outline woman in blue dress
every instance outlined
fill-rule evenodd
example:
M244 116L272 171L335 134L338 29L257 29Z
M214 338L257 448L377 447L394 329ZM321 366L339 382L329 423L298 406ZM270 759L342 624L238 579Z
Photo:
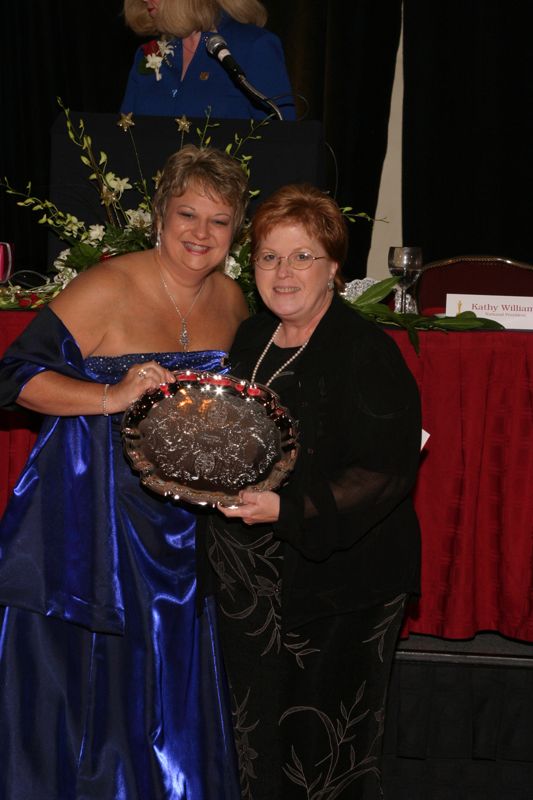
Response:
M18 404L46 415L41 433L0 526L0 733L0 800L234 800L239 797L232 741L226 713L225 680L220 668L215 620L207 604L199 617L195 610L195 516L187 509L144 490L124 459L120 438L121 413L141 394L173 379L172 369L220 370L239 322L247 316L247 306L238 286L219 269L244 216L247 187L243 169L224 153L189 145L168 159L154 202L155 249L109 259L76 278L36 319L8 351L0 365L1 405Z
M231 78L217 59L208 53L206 46L209 36L215 32L223 37L231 54L243 71L249 83L277 105L284 119L295 119L294 104L283 52L279 38L263 28L268 15L260 0L124 0L124 12L126 22L138 35L159 37L138 48L130 73L121 112L145 115L204 117L208 107L213 118L260 119L270 112L266 106L244 92L242 86Z

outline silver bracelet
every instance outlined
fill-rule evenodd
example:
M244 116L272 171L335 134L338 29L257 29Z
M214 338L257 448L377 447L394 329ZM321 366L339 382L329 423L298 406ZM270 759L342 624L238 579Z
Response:
M101 402L102 404L102 412L104 416L108 417L109 415L108 411L107 410L107 395L110 384L108 383L104 385L103 393Z

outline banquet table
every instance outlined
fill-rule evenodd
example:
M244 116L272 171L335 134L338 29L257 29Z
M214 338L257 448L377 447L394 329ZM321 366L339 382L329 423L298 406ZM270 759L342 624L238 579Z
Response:
M494 631L512 638L533 641L533 333L521 331L419 332L419 356L403 331L389 329L418 383L421 395L423 428L431 435L423 451L414 498L422 533L422 593L417 606L411 609L403 631L455 639L469 638L481 631Z
M431 435L422 452L414 498L422 533L422 590L420 598L410 605L402 636L414 633L456 639L470 638L480 631L494 631L512 638L533 641L533 333L510 331L443 332L420 331L418 354L403 330L387 328L387 333L395 340L420 388L424 429ZM38 431L36 416L22 412L0 412L0 510L1 514ZM1 311L0 316L0 353L34 316L29 312Z

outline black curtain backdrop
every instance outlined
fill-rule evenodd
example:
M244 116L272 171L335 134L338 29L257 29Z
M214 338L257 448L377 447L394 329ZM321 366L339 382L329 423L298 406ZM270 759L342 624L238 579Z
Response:
M0 127L0 176L7 176L14 187L21 190L31 180L33 195L48 198L49 186L50 129L60 110L55 99L60 96L68 108L90 111L114 111L118 109L138 39L125 26L120 16L122 4L117 0L0 0L2 64L0 71L1 122ZM36 225L39 216L24 209L17 208L14 199L0 191L0 235L3 240L15 242L16 269L46 270L47 233L43 226Z
M304 98L297 103L300 116L323 121L327 140L334 154L329 157L328 186L341 204L374 215L382 164L385 155L391 90L401 21L401 0L267 0L269 27L281 37L285 47L289 72L296 93ZM0 76L2 115L0 149L0 176L6 175L14 187L23 188L31 180L33 194L48 197L50 128L59 111L55 100L58 95L71 110L90 112L115 112L119 106L133 54L140 40L125 28L121 16L122 0L0 0L2 61ZM46 269L46 231L36 224L37 215L16 207L14 200L0 191L0 238L15 243L17 269ZM349 278L365 275L372 225L359 220L351 226L352 245L346 272Z
M404 243L421 245L427 260L467 253L495 254L533 262L532 219L533 214L531 145L533 121L533 50L528 39L533 26L533 7L528 0L434 0L430 3L404 0L404 66L405 72L403 202ZM295 92L307 99L298 102L299 115L321 120L337 163L338 179L330 156L329 185L341 204L374 215L386 142L391 90L400 29L402 1L393 0L265 0L270 16L269 25L282 39ZM48 195L49 130L58 113L57 95L74 111L115 112L118 108L135 48L140 41L123 25L119 0L0 0L2 61L1 77L0 175L7 175L13 185L21 189L30 180L35 194ZM0 196L0 239L15 242L18 268L46 268L46 234L32 213L20 209L1 191ZM351 226L352 242L347 277L364 276L372 226L360 221Z
M404 161L403 170L403 210L404 244L421 245L426 261L466 254L488 254L508 257L533 262L533 164L532 151L533 129L533 49L530 42L533 25L533 4L527 0L435 0L423 3L413 0L404 0L404 58L405 80L403 132Z
M310 118L323 120L327 141L332 149L330 176L330 186L340 204L374 215L376 209L383 161L386 154L389 113L397 51L400 37L402 9L401 0L281 0L277 2L271 0L265 3L269 9L271 26L281 37L285 45L287 63L295 91L304 95L308 102ZM366 261L371 242L372 224L359 221L350 227L351 239L350 253L345 273L352 278L366 275ZM305 113L305 104L300 101L298 109L301 114Z

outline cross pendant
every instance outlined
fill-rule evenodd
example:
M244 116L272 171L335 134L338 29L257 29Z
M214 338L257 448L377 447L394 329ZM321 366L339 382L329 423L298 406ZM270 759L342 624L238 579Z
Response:
M182 321L182 328L180 336L180 343L184 351L188 350L189 341L189 337L188 332L185 321Z

